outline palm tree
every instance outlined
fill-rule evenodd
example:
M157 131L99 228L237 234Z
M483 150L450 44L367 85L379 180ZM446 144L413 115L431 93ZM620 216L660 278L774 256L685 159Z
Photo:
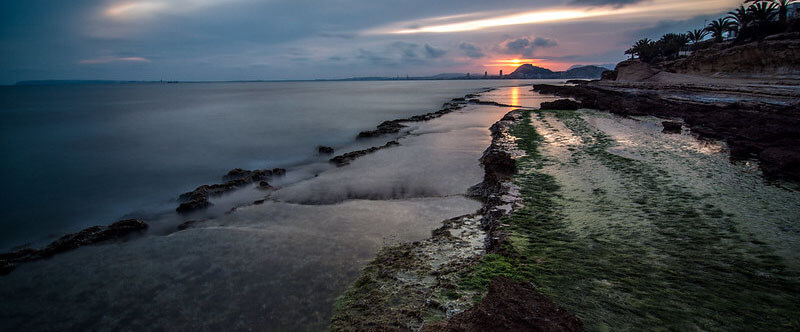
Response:
M774 20L776 14L775 10L776 6L774 3L766 1L758 1L748 7L748 11L750 16L754 22L761 26L767 25Z
M716 42L723 42L723 37L725 32L729 31L731 26L731 22L726 18L719 18L719 19L712 21L705 29L712 34Z
M625 51L625 54L629 54L633 57L634 55L638 57L642 60L648 62L654 58L657 54L657 49L655 46L655 42L647 38L645 38L638 41L629 49Z
M729 12L727 17L732 21L732 25L734 25L740 35L742 30L746 29L752 19L751 18L750 14L747 9L742 5L741 5L733 11Z
M703 29L695 29L687 32L687 35L693 44L696 44L703 40L708 34L709 33L707 30Z
M750 3L757 4L761 3L763 4L767 3L773 5L778 11L779 21L782 25L786 23L788 6L797 0L748 0L744 3Z

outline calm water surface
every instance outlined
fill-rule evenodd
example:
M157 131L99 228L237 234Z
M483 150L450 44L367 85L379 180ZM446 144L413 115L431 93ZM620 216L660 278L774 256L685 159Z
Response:
M502 107L472 105L429 122L409 123L409 134L399 138L400 146L374 152L341 169L314 160L292 167L288 174L310 174L296 178L274 192L248 188L214 200L215 207L224 210L225 201L251 202L257 199L267 199L263 204L246 206L218 214L182 232L164 228L139 239L82 248L44 260L19 265L15 271L3 278L0 293L0 331L53 331L74 330L117 331L319 331L327 327L336 297L357 278L359 271L384 245L424 239L446 219L476 212L482 204L463 196L469 187L481 181L483 172L478 160L490 142L488 127L511 109ZM439 105L448 91L457 97L488 82L426 82L428 88L450 84L461 87L440 87L442 97L428 96L433 107ZM526 88L513 87L492 91L490 99L507 104L514 98L532 107L551 97L518 97ZM303 134L292 134L311 150L321 139L302 138L313 133L304 129ZM360 128L353 126L353 131L340 135L344 146ZM340 119L324 117L328 121L351 125ZM367 127L397 114L371 121ZM319 105L318 117L326 108Z
M0 152L4 156L0 168L0 180L5 185L0 206L3 217L0 221L0 251L23 244L41 245L59 236L96 224L106 225L128 215L153 219L152 214L174 210L176 196L201 184L215 182L230 169L239 167L248 169L297 166L320 160L316 153L317 144L348 149L359 131L371 129L380 122L438 110L442 103L486 87L519 84L523 81L475 81L311 82L158 84L0 87Z

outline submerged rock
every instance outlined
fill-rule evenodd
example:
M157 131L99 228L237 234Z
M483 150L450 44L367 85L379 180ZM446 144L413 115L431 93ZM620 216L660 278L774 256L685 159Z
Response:
M439 111L418 115L406 118L385 121L378 125L375 130L363 131L358 134L357 138L369 138L389 134L398 133L401 129L408 127L402 122L412 122L427 121L441 116L462 108L465 106L466 100L465 98L455 98L450 102L444 103ZM470 97L475 95L466 95Z
M664 121L662 122L663 128L662 132L665 133L669 133L680 134L682 131L682 123L678 122L670 121Z
M426 326L421 330L425 332L478 331L487 332L500 331L583 331L583 323L574 315L561 308L550 299L536 290L533 286L528 283L517 282L504 276L499 276L494 278L489 286L487 295L471 309L456 315L446 321Z
M394 140L388 142L382 146L376 147L372 147L367 149L355 151L340 155L330 159L329 161L339 167L350 164L349 163L353 160L357 158L374 152L382 149L394 146L401 145L398 141Z
M9 274L10 273L15 269L15 265L12 263L2 260L0 260L0 276Z
M149 226L146 222L136 219L127 219L118 221L108 226L94 226L87 228L75 233L65 235L41 249L26 248L13 252L0 254L0 270L5 270L9 272L14 269L14 263L31 261L50 257L56 254L68 251L83 246L95 244L102 242L120 238L146 230Z
M276 176L285 176L286 170L282 168L278 168L258 170L253 171L237 168L230 171L223 177L224 183L208 185L202 185L190 192L181 194L178 199L180 205L176 208L176 212L181 213L187 213L206 208L213 205L209 200L210 196L218 196L255 182L261 182L266 183L266 187L262 186L264 188L271 188L266 180Z
M200 222L202 220L188 220L178 225L177 228L179 230L183 230L187 229L191 227L195 224Z
M326 146L318 146L318 148L317 149L319 154L330 154L334 153L334 149L332 147Z
M545 102L541 103L541 109L552 110L575 110L579 109L579 104L575 101L567 99L561 99L551 102Z

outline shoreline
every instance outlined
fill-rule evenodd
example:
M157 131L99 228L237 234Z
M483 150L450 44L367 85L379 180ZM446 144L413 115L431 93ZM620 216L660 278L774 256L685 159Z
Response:
M726 87L709 86L705 88L689 85L646 83L593 81L571 86L557 86L545 84L535 84L532 90L540 93L575 98L586 108L598 109L623 116L651 115L666 119L677 119L701 138L725 141L729 147L731 161L757 159L767 180L788 180L796 182L800 179L800 113L796 113L800 105L800 90L796 89L771 94L750 90L746 91L747 98L743 97L743 87L734 85ZM780 103L772 102L776 98L787 101ZM677 93L667 93L671 90Z
M13 272L17 265L46 258L88 245L100 245L111 242L127 240L134 237L146 236L150 227L147 218L123 218L111 224L91 226L75 232L62 235L41 248L34 248L29 244L16 245L9 252L0 252L0 277ZM210 201L210 197L218 197L254 185L263 190L274 190L281 187L272 187L268 181L275 177L283 177L288 170L283 168L249 170L234 168L222 177L223 182L214 184L203 184L191 191L180 194L176 200L178 205L175 211L179 215L188 215L205 209L213 205ZM356 141L367 138L379 138L398 134L406 126L401 123L428 121L461 109L468 104L482 104L476 97L483 93L490 92L497 88L480 88L461 97L456 97L443 104L440 110L400 119L387 120L376 126L375 130L364 131L355 136ZM328 163L337 167L345 166L354 160L376 151L398 145L397 139L405 135L395 136L385 144L339 154L329 159ZM173 232L184 230L204 221L207 217L198 219L191 218L177 225ZM264 203L262 198L248 203L243 203L232 206L231 211L239 208ZM135 227L128 227L133 221L137 222ZM117 227L122 225L127 227Z
M363 269L360 277L337 301L331 327L332 331L394 330L449 331L454 328L465 330L501 331L510 329L544 327L566 331L581 331L583 326L579 319L527 284L500 276L493 278L486 292L460 288L462 274L475 266L487 254L501 252L509 236L499 221L523 206L520 189L511 179L517 172L515 160L526 155L516 145L516 139L511 133L513 127L521 124L524 113L520 110L512 110L490 127L492 140L480 160L484 170L484 177L482 182L470 188L469 195L483 201L483 207L476 213L446 220L427 240L383 248L375 259ZM506 316L500 320L490 312ZM514 311L504 311L508 307L514 307Z

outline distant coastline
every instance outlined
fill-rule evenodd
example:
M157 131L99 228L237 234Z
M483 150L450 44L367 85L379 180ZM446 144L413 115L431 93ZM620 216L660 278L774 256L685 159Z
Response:
M204 81L155 80L27 80L19 81L8 86L39 86L62 85L102 85L125 84L164 84L187 83L247 83L270 82L303 82L326 81L395 81L418 80L475 80L518 79L595 79L600 78L601 73L609 69L602 66L589 65L574 67L564 71L552 71L548 69L525 64L518 67L517 71L504 75L495 75L467 73L445 73L429 76L407 76L385 77L381 76L367 77L357 77L333 79L283 80L238 80ZM535 74L518 73L520 68L524 69L537 68Z

